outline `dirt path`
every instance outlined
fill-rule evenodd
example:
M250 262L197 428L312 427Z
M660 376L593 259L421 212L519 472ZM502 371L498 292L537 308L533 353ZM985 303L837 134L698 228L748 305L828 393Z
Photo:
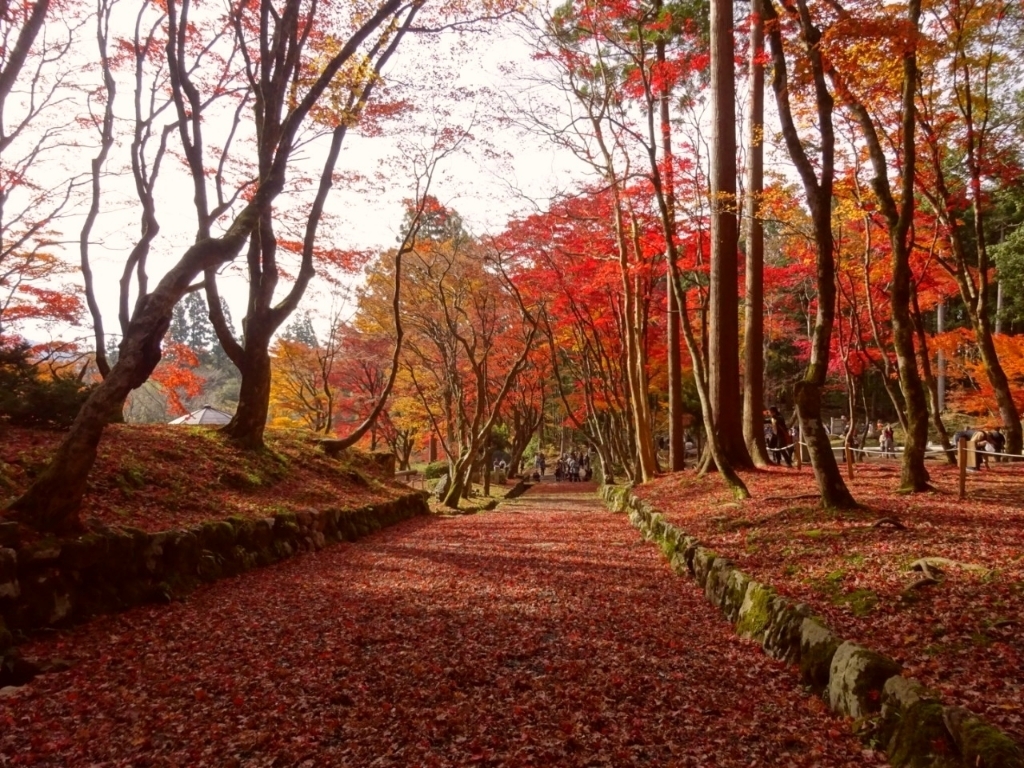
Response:
M134 610L32 644L25 653L74 660L70 671L43 676L0 701L0 766L467 766L858 766L875 761L817 701L802 694L793 673L738 638L688 581L672 575L655 547L642 543L623 516L607 513L585 484L542 484L520 499L480 515L412 520L353 544L342 545L202 589L184 603Z

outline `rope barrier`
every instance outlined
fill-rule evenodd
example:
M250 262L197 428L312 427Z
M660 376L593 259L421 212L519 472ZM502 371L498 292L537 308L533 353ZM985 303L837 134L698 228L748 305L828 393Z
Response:
M940 447L925 451L925 457L943 455L951 450L957 452L957 464L959 468L959 495L961 499L966 498L966 476L969 469L974 472L978 470L983 459L988 469L988 458L1003 458L1017 460L1024 458L1024 454L1012 454L990 450L983 444L980 448L975 444L974 449L970 448L966 439L961 438L959 445L946 450ZM887 459L900 458L904 448L899 446L899 452L894 446L893 453L889 453L880 448L864 448L842 445L829 445L832 451L840 450L845 457L849 476L853 478L853 463L852 458L855 453L879 456ZM782 448L767 448L772 452L781 452L796 448L797 466L800 467L800 459L804 448L810 449L809 443L799 440ZM967 468L970 453L974 454L975 467Z
M890 458L900 458L891 454L887 454L880 448L863 448L850 446L849 450L854 453L861 453L867 455L878 455ZM983 447L976 451L987 457L1004 457L1014 459L1024 458L1024 454L1013 454L989 451ZM941 447L926 449L925 455L938 455L946 453L956 453L958 449L954 446L946 450ZM798 445L809 449L810 445L805 442L800 442L783 449L768 448L769 451L776 451L785 450ZM833 451L845 451L846 447L842 444L830 446ZM896 446L892 451L896 454L902 454L905 446Z

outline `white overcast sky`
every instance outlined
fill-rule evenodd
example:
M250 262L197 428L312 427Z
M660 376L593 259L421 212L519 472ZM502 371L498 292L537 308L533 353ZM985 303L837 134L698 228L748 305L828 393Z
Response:
M478 235L498 233L510 218L544 209L553 194L573 188L589 176L579 160L536 137L502 127L493 117L503 109L510 94L529 86L518 75L531 75L544 65L533 61L528 45L509 26L495 25L489 32L405 40L386 75L414 101L419 112L383 135L370 138L350 133L338 164L338 174L362 174L363 182L335 184L325 210L335 225L321 230L331 246L378 250L393 246L403 218L402 200L411 196L413 188L407 161L409 146L416 146L418 126L469 128L473 137L459 154L445 159L430 192L462 215L469 230ZM127 254L138 235L138 209L129 175L107 177L102 214L93 235L92 262L107 330L116 332L117 283ZM161 233L150 258L151 287L195 237L191 184L177 160L167 160L159 182L158 201ZM240 258L226 273L221 290L229 302L237 329L244 313L245 283ZM321 283L314 281L304 306L326 315L333 300ZM66 221L65 257L76 264L79 217ZM118 111L122 118L129 117L132 94L130 81L119 86ZM326 143L304 148L314 174L318 153L326 150ZM78 170L85 169L91 150L78 148ZM52 329L53 335L68 336L68 329ZM124 167L124 155L109 164ZM123 9L134 20L134 10L123 4ZM94 45L86 32L82 45ZM38 339L44 329L35 329L31 334ZM282 280L281 293L288 288L288 280Z
M412 196L413 182L406 155L410 147L429 142L417 139L415 126L468 128L473 138L440 165L431 192L445 204L457 210L474 234L498 233L510 218L545 206L551 194L570 185L584 171L573 158L538 140L498 127L492 119L505 92L519 87L503 73L511 63L530 68L529 51L517 37L499 26L484 34L407 39L392 62L387 77L412 96L419 114L399 123L397 132L369 138L353 133L348 136L336 169L340 175L362 174L363 182L334 185L326 209L335 225L321 230L332 246L379 250L394 245L403 218L403 200ZM130 176L123 173L127 156L114 150L109 161L100 216L92 235L91 260L107 331L116 332L117 286L126 255L138 236L138 209ZM194 239L193 189L179 162L167 159L158 182L158 217L162 226L148 263L151 287ZM245 285L239 260L227 271L222 290L229 302L237 328L244 313ZM78 264L77 236L82 216L65 218L63 256L69 263ZM304 306L326 313L331 299L315 280ZM63 165L84 171L93 149L81 146L66 154ZM130 117L132 83L120 83L116 110L122 119ZM86 334L82 329L27 329L36 341L50 334L59 337ZM314 174L326 141L303 149ZM81 41L87 52L94 43L87 33ZM66 278L81 283L76 274ZM282 280L282 294L289 282ZM123 175L114 174L119 165Z

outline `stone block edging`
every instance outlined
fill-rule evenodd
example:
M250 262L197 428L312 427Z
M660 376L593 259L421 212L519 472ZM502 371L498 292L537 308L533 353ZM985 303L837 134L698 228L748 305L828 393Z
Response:
M114 613L143 603L166 602L186 595L200 585L289 558L299 552L319 550L332 543L355 540L383 528L418 515L429 514L426 492L419 491L385 502L352 509L302 509L262 518L233 517L199 524L186 529L149 533L138 529L98 526L83 536L21 543L16 526L6 525L0 533L0 680L4 675L17 634L77 623L99 614Z
M646 539L659 545L677 575L689 574L703 590L708 601L720 608L739 634L760 643L768 655L799 666L802 681L822 697L836 714L853 718L860 736L883 749L894 767L941 766L972 768L1024 768L1024 751L1007 734L966 709L942 704L939 695L911 678L903 677L900 665L892 659L836 636L805 604L793 602L738 570L732 562L712 551L676 527L648 503L636 498L626 486L602 486L598 492L611 510L624 513Z

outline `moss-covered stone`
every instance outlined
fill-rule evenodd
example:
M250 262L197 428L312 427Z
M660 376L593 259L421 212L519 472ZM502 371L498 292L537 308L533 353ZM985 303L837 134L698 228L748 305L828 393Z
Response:
M665 537L665 528L666 524L663 516L659 514L651 514L648 525L648 536L655 541L661 542Z
M624 486L618 486L606 485L601 488L600 493L607 506L614 512L621 513L627 511L627 497L630 490Z
M694 557L697 550L700 546L699 540L691 536L684 536L679 545L679 549L681 552L688 571L693 575L694 573Z
M975 768L1024 768L1024 750L1004 733L963 707L944 707L943 712L943 720L960 753L963 765Z
M714 552L703 547L699 546L695 548L692 560L692 570L696 583L701 589L705 589L707 582L709 573L717 557Z
M38 565L39 564L47 564L55 562L59 559L62 551L62 543L52 538L47 538L20 549L19 558L23 563Z
M675 574L681 576L689 573L689 569L685 558L682 552L676 549L669 560L671 568Z
M90 533L74 539L70 539L64 542L60 556L61 567L74 571L82 570L96 566L109 558L108 536L96 533Z
M139 572L141 564L139 554L144 548L140 540L130 533L115 529L106 535L106 549L107 555L103 563L103 570L107 578L114 579L128 579L135 576Z
M201 527L200 540L205 549L218 552L225 552L233 546L236 540L236 531L233 525L227 521L207 521Z
M213 552L209 550L202 550L197 567L197 571L199 578L206 582L213 582L222 577L221 558Z
M875 739L890 754L897 748L893 739L904 722L908 712L922 702L938 703L938 696L927 689L917 681L899 676L895 676L886 681L882 692L880 717L877 721ZM905 739L907 735L902 735L900 739Z
M257 550L264 550L269 547L273 539L273 534L274 520L271 518L263 518L253 521L252 536L252 549Z
M168 539L165 546L165 558L170 571L189 575L196 574L201 548L197 535L189 531L180 531L171 535Z
M829 683L829 675L833 657L841 642L829 628L816 619L809 617L802 619L800 629L800 655L799 662L802 681L817 693L825 690Z
M851 642L843 642L836 650L831 661L829 676L828 697L831 708L838 713L855 718L860 718L880 711L883 687L888 679L901 674L902 667L892 659Z
M750 577L740 570L733 567L727 574L724 592L720 605L726 617L730 622L735 624L739 617L740 610L745 598L748 586L751 582Z
M276 540L271 547L271 551L276 560L282 560L291 557L294 553L294 549L290 543L282 540Z
M676 551L676 542L673 537L663 537L658 543L660 549L664 557L671 563Z
M17 561L18 563L17 551L13 549L0 547L0 581L6 581L17 577Z
M0 599L14 599L20 595L20 587L18 579L18 560L16 551L8 548L0 548Z
M805 604L794 604L786 598L774 596L768 611L769 625L765 630L762 646L766 653L773 658L782 660L789 664L798 664L801 658L801 647L803 622L811 613Z
M762 643L766 633L771 624L771 610L775 594L771 589L756 581L750 580L747 584L736 618L735 631L741 636Z
M705 582L705 595L711 604L725 611L728 597L730 579L734 570L734 564L726 558L716 557L710 565Z
M942 719L942 707L939 703L922 699L903 711L892 734L888 739L886 751L890 764L895 768L960 768L961 764L956 748Z
M288 536L292 536L297 535L300 531L296 515L290 512L282 512L274 515L273 520L274 535L278 537L283 535Z

